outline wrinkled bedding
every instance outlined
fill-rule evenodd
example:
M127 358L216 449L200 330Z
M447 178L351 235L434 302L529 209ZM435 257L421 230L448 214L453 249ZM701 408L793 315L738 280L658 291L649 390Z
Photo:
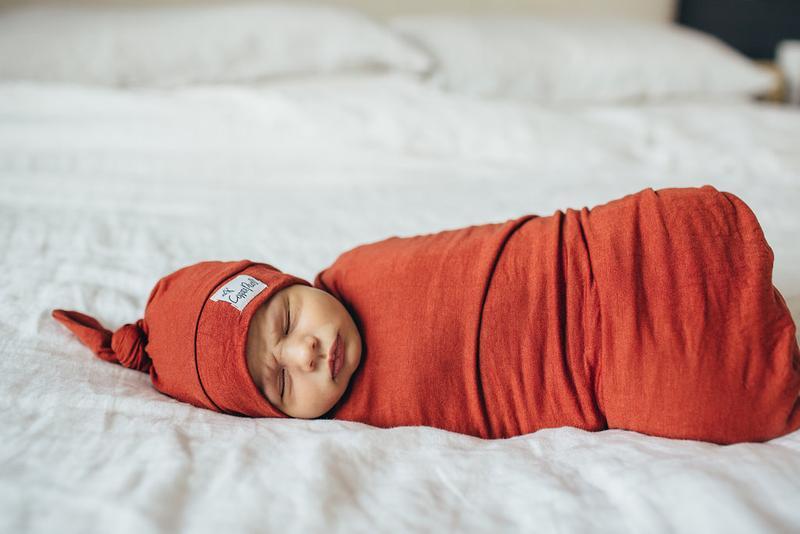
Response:
M199 87L170 91L126 91L20 83L0 85L0 295L0 530L4 532L191 532L290 530L524 530L571 532L727 532L792 531L800 528L800 431L770 441L727 446L649 436L626 430L591 432L569 427L551 428L505 440L485 440L426 427L381 429L346 421L256 420L223 415L181 404L154 391L146 376L96 359L49 316L54 307L85 310L112 328L139 318L154 281L183 265L207 259L250 259L268 262L308 280L348 248L394 235L406 236L602 203L645 188L711 185L737 195L753 209L775 254L774 281L797 321L800 316L800 250L795 239L800 222L800 110L756 103L667 102L641 107L548 108L446 95L400 76L352 76L247 87Z

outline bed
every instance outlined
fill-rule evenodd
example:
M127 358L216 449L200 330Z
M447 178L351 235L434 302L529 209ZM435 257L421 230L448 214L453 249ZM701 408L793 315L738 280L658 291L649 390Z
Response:
M247 419L190 407L155 392L147 376L95 358L49 315L54 307L85 311L113 328L138 319L155 280L182 266L206 259L254 259L309 279L349 247L395 235L405 236L598 204L646 188L712 185L741 197L757 215L775 255L774 282L800 320L800 150L800 110L752 97L769 82L738 57L725 83L711 78L684 94L669 84L690 74L670 72L658 79L646 66L666 50L648 49L644 62L630 40L654 35L639 29L613 48L619 55L592 56L591 34L606 43L623 29L618 14L649 24L670 24L672 3L608 2L605 23L561 13L538 23L537 39L548 35L575 49L555 62L546 42L534 81L508 80L508 64L497 64L497 84L468 70L468 38L514 35L507 25L556 2L504 2L514 12L498 18L453 12L457 4L444 1L445 15L413 14L413 2L395 10L388 2L370 16L325 26L375 39L361 57L341 39L315 42L327 52L316 64L310 51L303 71L284 63L265 73L242 59L235 78L226 78L223 37L208 38L178 63L137 62L136 49L147 55L165 38L149 25L148 46L116 43L129 55L106 58L84 32L73 33L79 60L51 59L65 41L31 27L55 20L81 28L65 14L42 11L12 21L17 45L0 46L0 176L0 404L0 532L534 531L543 532L786 532L800 531L800 431L767 442L724 445L658 438L621 430L592 433L565 426L504 440L483 440L425 427L375 428L351 422ZM291 21L356 16L337 2ZM629 80L623 72L604 85L602 75L637 61L639 76ZM91 23L105 25L122 12L105 13ZM510 37L504 43L509 58L520 49ZM38 47L14 49L34 34ZM694 60L685 56L670 68L681 69ZM195 72L186 58L204 58Z

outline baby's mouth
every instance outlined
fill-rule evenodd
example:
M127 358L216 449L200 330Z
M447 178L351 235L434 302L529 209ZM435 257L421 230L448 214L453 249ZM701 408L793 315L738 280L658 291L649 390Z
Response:
M329 350L328 361L332 379L335 379L343 366L344 354L343 340L341 338L340 334L337 332L336 336Z

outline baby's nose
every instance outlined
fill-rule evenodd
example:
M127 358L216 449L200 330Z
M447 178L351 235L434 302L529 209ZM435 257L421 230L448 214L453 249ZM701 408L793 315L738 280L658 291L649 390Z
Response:
M317 361L320 357L320 342L315 336L307 335L298 340L294 347L293 354L293 361L302 371L313 371L317 365Z

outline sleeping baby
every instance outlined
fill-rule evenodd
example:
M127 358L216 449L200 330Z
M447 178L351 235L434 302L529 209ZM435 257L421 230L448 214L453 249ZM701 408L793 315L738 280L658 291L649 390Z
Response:
M571 426L591 431L622 429L668 438L701 440L722 444L765 441L800 429L800 355L791 314L772 280L773 254L752 211L735 195L708 187L649 189L588 209L558 211L547 217L528 215L507 221L403 238L394 237L348 250L310 283L261 262L200 262L164 277L151 291L143 318L112 333L93 318L75 311L54 310L53 314L101 358L149 373L156 389L176 399L219 412L254 417L331 418L387 427L423 425L484 438L507 438L551 427Z

